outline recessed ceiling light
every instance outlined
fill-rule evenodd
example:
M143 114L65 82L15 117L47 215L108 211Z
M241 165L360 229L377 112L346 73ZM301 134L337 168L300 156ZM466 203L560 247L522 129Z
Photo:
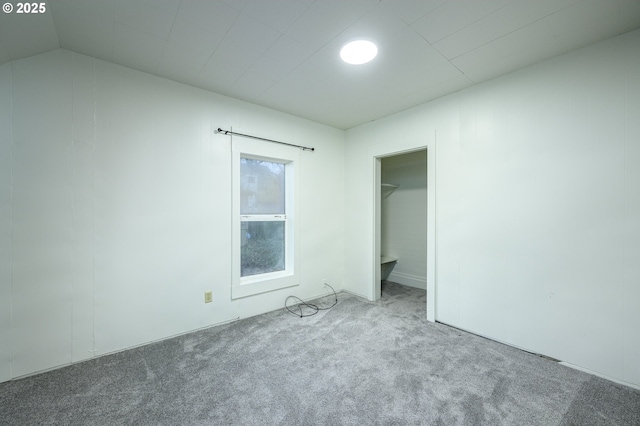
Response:
M343 61L350 64L363 64L368 62L375 58L378 50L376 45L370 41L364 40L357 40L346 44L341 48L340 55Z

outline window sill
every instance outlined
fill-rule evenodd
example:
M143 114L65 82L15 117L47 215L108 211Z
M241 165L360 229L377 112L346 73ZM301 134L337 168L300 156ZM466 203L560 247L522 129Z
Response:
M272 291L299 285L295 276L292 272L284 271L276 272L241 278L239 284L232 286L232 299L236 299Z

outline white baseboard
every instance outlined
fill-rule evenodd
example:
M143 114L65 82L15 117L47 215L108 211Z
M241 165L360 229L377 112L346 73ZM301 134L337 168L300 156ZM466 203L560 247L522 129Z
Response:
M422 277L410 274L399 272L392 272L389 277L388 280L396 283L425 290L426 290L426 277Z
M584 372L594 375L613 382L630 387L636 389L640 390L640 386L633 383L628 382L605 375L586 368L582 367L569 363L560 361L559 364Z
M438 323L472 334L521 350L537 356L548 358L552 362L556 362L560 365L594 375L610 381L636 389L640 390L640 388L637 384L614 378L607 375L573 364L552 358L528 348L522 347L481 333L477 333L464 328L458 327L445 322L435 320Z

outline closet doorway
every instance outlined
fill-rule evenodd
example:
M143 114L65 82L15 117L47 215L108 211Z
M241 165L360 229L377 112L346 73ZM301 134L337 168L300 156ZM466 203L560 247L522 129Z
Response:
M381 298L384 275L388 274L386 281L417 288L427 291L429 278L433 281L434 271L429 271L429 265L434 268L434 253L429 253L429 247L434 252L435 236L429 235L429 231L434 232L434 222L429 224L427 213L435 210L433 204L429 210L429 200L433 203L434 197L428 190L428 176L435 177L428 168L433 162L428 157L428 150L424 147L416 150L393 153L375 158L375 242L374 259L377 260L374 287L375 299ZM433 300L429 300L433 294L427 294L427 307L433 307ZM427 316L433 320L434 312Z

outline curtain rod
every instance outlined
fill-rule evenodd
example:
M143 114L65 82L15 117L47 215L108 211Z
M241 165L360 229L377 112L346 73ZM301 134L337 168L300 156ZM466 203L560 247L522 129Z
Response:
M235 135L269 142L281 144L285 145L299 148L306 151L314 151L316 148L292 144L274 140L264 138L245 134L235 132L228 130L224 130L218 127L217 132L219 133L223 133L226 135Z

